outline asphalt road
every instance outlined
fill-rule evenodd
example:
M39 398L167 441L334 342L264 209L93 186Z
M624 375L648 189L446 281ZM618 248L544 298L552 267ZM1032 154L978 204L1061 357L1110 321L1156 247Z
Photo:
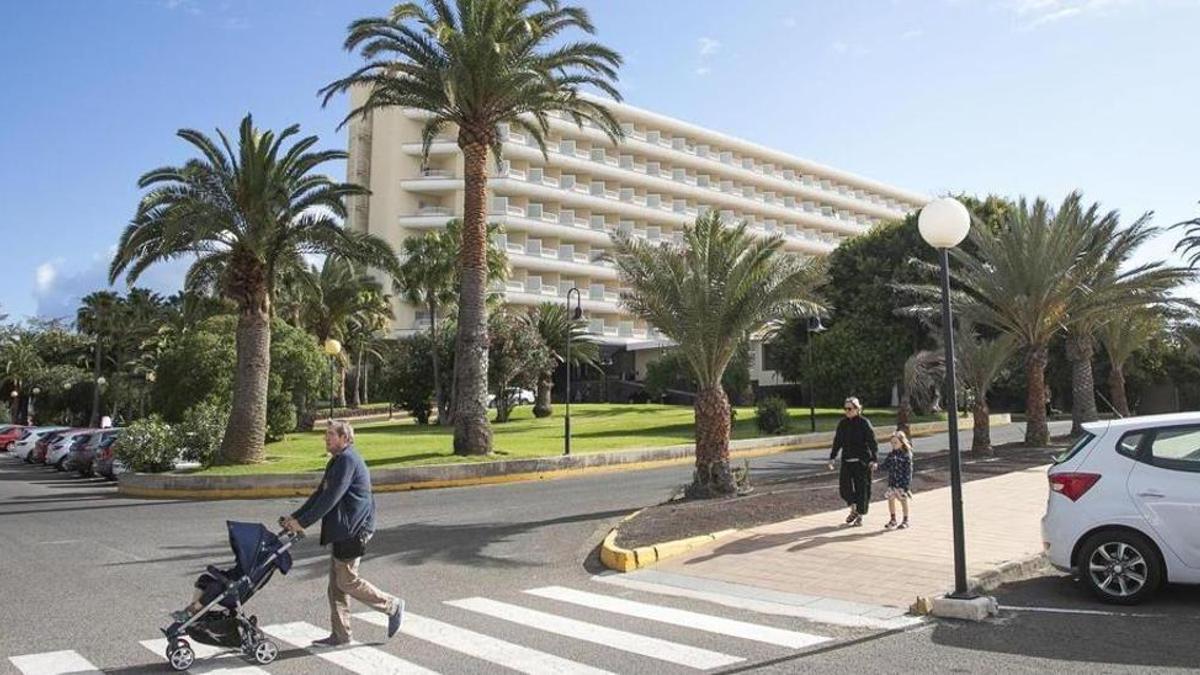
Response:
M611 586L591 579L600 570L594 547L612 523L638 507L665 499L689 479L690 468L680 466L541 482L378 495L379 531L362 568L365 577L407 599L409 611L442 627L458 647L406 635L382 645L382 629L358 621L355 636L371 646L367 666L350 668L354 672L390 672L388 659L400 658L438 672L497 672L496 660L507 647L496 640L607 671L666 673L747 668L777 670L873 663L882 666L893 642L912 660L949 652L971 664L971 650L995 659L1038 658L1054 645L1044 642L1012 654L979 638L956 642L963 628L942 626L879 638L877 630L837 626ZM192 581L207 563L226 565L230 559L224 531L224 520L271 522L298 506L300 499L212 502L131 500L116 496L110 484L73 478L4 457L0 459L0 594L0 673L19 672L9 658L71 649L94 669L118 673L163 672L163 660L140 643L155 638L170 612L188 600ZM295 549L296 567L288 577L277 577L250 604L263 626L303 622L320 631L329 624L325 596L327 556L311 539ZM645 615L634 617L527 592L554 586L644 603ZM762 457L751 461L753 478L766 481L785 473L823 470L820 450ZM265 669L272 673L345 672L343 668L286 645L279 661ZM1036 643L1043 623L1057 626L1061 616L1022 612L1005 625ZM686 610L753 624L747 637L731 638L721 622L706 628L691 615L682 620L670 610ZM814 646L784 646L770 628L786 630L784 644L802 634L826 641ZM1019 439L1023 429L1015 424L993 431L996 443ZM920 451L945 447L944 436L919 440ZM1175 639L1194 645L1195 629ZM568 635L577 628L592 639ZM615 636L596 627L625 632Z

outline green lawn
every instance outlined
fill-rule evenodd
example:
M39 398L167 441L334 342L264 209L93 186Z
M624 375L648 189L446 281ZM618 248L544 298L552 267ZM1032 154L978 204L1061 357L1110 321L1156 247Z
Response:
M422 427L410 421L365 423L356 427L356 447L371 467L478 461L557 455L563 451L563 405L556 405L553 417L534 419L530 406L523 406L514 411L509 423L494 425L494 455L485 457L466 458L453 455L451 430L435 426ZM649 404L574 404L572 408L572 451L582 453L680 444L693 441L693 411L691 407ZM267 445L267 463L248 466L217 466L206 471L213 474L277 473L323 470L326 458L321 431L290 434L284 440ZM739 407L732 437L737 439L761 436L754 425L754 407ZM843 413L839 409L817 409L817 430L832 430ZM791 409L793 420L791 434L809 431L808 408ZM892 424L894 410L874 409L866 412L879 425Z

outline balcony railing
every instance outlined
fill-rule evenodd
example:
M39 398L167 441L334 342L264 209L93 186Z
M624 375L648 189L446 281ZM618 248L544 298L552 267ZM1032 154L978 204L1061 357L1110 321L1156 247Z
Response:
M425 206L417 208L417 216L448 216L452 215L452 211L449 207L437 206Z

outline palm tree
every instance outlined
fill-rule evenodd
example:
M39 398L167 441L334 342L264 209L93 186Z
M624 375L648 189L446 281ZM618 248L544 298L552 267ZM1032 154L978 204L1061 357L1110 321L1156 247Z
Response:
M620 299L627 308L676 343L691 369L698 388L695 403L696 470L688 494L699 497L731 494L736 489L729 465L730 403L721 383L727 366L742 342L775 324L790 312L812 314L823 309L814 290L823 277L819 265L784 253L782 237L756 238L748 234L746 222L727 228L714 210L698 217L694 225L683 229L682 243L652 243L623 232L614 235L614 258L624 286L628 287Z
M20 398L27 397L25 389L27 384L44 370L45 364L32 340L27 335L13 334L0 348L0 364L3 368L1 379L10 384L12 388L4 392L6 399L10 399L11 409L11 421L20 422ZM18 396L9 396L9 391L17 392Z
M910 428L911 418L914 411L925 414L932 411L937 407L945 377L945 358L942 350L922 350L906 359L903 370L903 385L898 408L896 427L907 434Z
M77 311L76 326L79 332L90 337L94 345L93 370L93 392L89 426L99 426L100 412L100 382L102 375L104 342L114 337L116 327L119 322L118 315L121 309L121 298L117 293L109 291L96 291L82 298L81 305Z
M1193 278L1193 273L1186 268L1166 265L1162 260L1127 268L1128 263L1142 245L1159 233L1159 229L1149 226L1151 213L1144 214L1127 227L1121 229L1117 210L1101 214L1098 203L1084 209L1077 194L1068 198L1063 207L1071 226L1084 241L1084 253L1076 267L1075 276L1078 282L1070 304L1067 328L1067 354L1072 363L1072 435L1083 433L1082 424L1098 419L1092 363L1095 349L1095 335L1102 325L1110 320L1114 309L1170 301L1170 292Z
M567 368L594 366L599 360L599 346L587 328L587 322L582 319L573 319L564 304L545 302L532 309L527 315L529 322L534 326L551 355L552 361L538 376L536 396L533 412L536 417L546 417L552 414L552 401L553 373L558 363L565 363ZM568 335L570 336L570 359L566 355Z
M996 228L973 227L970 234L971 246L951 249L955 265L951 272L958 290L956 301L960 317L1013 336L1024 353L1027 385L1025 444L1044 447L1049 441L1044 373L1047 364L1049 343L1069 319L1069 312L1078 284L1074 271L1084 252L1084 241L1077 233L1068 212L1056 212L1041 198L1030 204L1022 198ZM939 294L939 289L927 288L924 294Z
M1182 254L1191 267L1196 267L1200 260L1200 216L1174 224L1170 229L1184 228L1184 235L1174 247L1174 252Z
M487 418L487 269L486 258L487 166L489 150L500 161L503 123L525 130L546 156L545 137L550 133L550 113L562 112L581 128L586 120L593 123L615 143L623 136L619 124L603 104L581 95L581 87L592 87L619 101L614 84L621 57L614 51L591 41L564 40L573 28L591 34L595 30L585 10L550 0L454 0L428 0L427 7L410 1L396 6L389 17L362 19L351 24L345 45L348 50L360 49L366 64L351 74L323 89L325 104L336 94L361 86L362 99L346 119L395 106L429 112L421 133L425 155L439 133L454 126L464 162L463 240L457 256L461 279L454 377L454 449L457 454L485 454L491 451L492 435Z
M421 235L404 239L400 274L394 281L394 286L411 304L423 307L429 316L431 336L435 345L439 344L440 319L443 313L456 306L461 288L459 270L455 262L462 244L462 222L459 218L448 221L444 230L426 232ZM493 242L502 229L495 223L488 223L487 228L489 245L486 253L488 285L503 281L507 273L507 255L505 250ZM453 420L447 405L447 397L441 386L441 367L439 349L433 349L431 353L436 403L439 423L444 426L451 424Z
M375 281L373 287L360 289L357 310L348 317L346 323L346 335L348 350L355 355L354 406L358 406L365 402L367 397L366 378L369 366L367 359L378 360L382 358L380 350L380 335L393 317L390 299Z
M1108 379L1109 393L1112 406L1119 415L1126 417L1132 415L1126 394L1124 368L1130 357L1139 349L1146 345L1153 337L1162 333L1165 328L1165 321L1161 310L1153 306L1120 308L1110 320L1101 326L1098 334L1100 343L1108 356L1110 367Z
M221 131L219 144L201 132L184 128L177 133L200 154L183 165L157 168L140 177L139 187L147 190L130 225L124 231L110 269L110 283L125 273L130 284L155 263L183 257L195 257L187 278L189 288L214 288L237 305L236 349L238 354L231 411L220 451L226 462L261 461L266 428L266 403L270 365L270 321L279 271L296 265L304 254L335 255L393 273L396 265L394 252L378 237L343 229L344 197L366 194L363 187L335 181L314 171L325 162L346 159L346 153L338 150L310 151L318 139L313 135L285 145L300 129L296 125L279 132L255 130L250 114L241 121L236 149Z
M990 413L987 397L992 386L1016 353L1018 340L1012 335L1002 334L994 338L982 338L971 321L961 321L955 330L956 377L966 386L972 400L973 426L972 452L987 452L991 450L990 427L989 419Z

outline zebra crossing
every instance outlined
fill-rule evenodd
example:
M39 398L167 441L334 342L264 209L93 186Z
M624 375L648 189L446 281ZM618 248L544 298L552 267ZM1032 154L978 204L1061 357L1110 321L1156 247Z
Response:
M468 625L470 617L496 619L495 624L513 627L539 648L521 643L508 632L504 639L417 613L407 612L401 635L450 653L455 660L466 656L488 665L487 671L508 670L535 675L603 675L622 670L612 665L630 660L606 659L586 663L576 655L553 654L546 643L572 653L571 645L584 643L603 652L642 659L646 665L639 672L648 672L656 662L680 670L710 671L746 663L750 655L736 653L739 639L793 652L830 642L834 637L780 628L771 625L562 586L544 586L523 591L530 603L474 597L443 601L443 605ZM295 656L288 659L295 669L296 659L312 660L305 672L348 672L360 675L430 675L455 669L435 670L401 646L402 657L375 645L356 643L337 649L311 648L312 641L327 636L327 629L302 621L265 625L262 630ZM104 672L74 649L9 657L10 664L25 675L57 675ZM197 659L190 672L211 675L267 675L280 664L254 666L234 652L192 642ZM635 630L640 622L683 629L683 635L697 634L687 642L706 644L702 647L650 635ZM139 642L157 661L148 658L143 664L170 669L162 660L168 643L163 637ZM355 613L354 620L383 627L387 618L375 612ZM564 615L572 609L586 611L589 621ZM713 640L714 635L738 640ZM411 640L400 640L399 645L410 645Z

